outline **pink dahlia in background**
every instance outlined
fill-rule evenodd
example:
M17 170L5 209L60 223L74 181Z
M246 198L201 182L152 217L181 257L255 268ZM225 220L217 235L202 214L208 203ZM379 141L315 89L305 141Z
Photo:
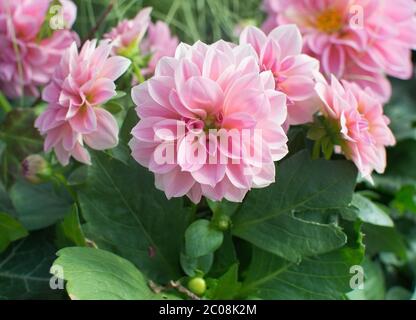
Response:
M175 58L162 58L157 65L154 77L138 86L133 88L132 95L140 121L132 132L133 138L130 143L133 157L155 174L156 187L165 192L168 198L187 195L194 203L198 203L202 196L218 201L224 198L237 202L242 201L248 190L267 186L275 181L275 169L274 162L284 157L287 153L287 138L282 127L287 115L285 95L275 90L275 82L271 71L260 71L257 55L249 45L237 46L221 41L209 46L199 41L192 46L181 44L176 51Z
M388 118L383 114L383 107L370 89L364 90L357 85L343 80L342 84L332 75L331 85L324 82L316 84L316 90L324 105L322 112L333 128L337 128L336 134L341 152L349 159L353 161L359 170L363 177L371 181L371 175L374 170L379 173L383 173L386 167L386 147L395 145L395 138L388 126L390 122Z
M127 54L131 51L139 50L138 49L139 44L146 33L148 28L151 21L150 16L153 8L147 7L138 12L138 13L134 19L128 20L127 19L123 20L114 28L110 32L105 34L104 38L112 41L115 54L119 54L122 55Z
M162 57L174 57L176 49L179 43L177 37L172 36L168 25L161 21L157 21L154 25L152 22L149 26L147 37L143 41L141 44L141 53L144 55L151 55L151 60L150 58L149 65L143 71L144 75L149 75L154 73L157 64Z
M253 27L248 27L244 29L240 37L240 44L251 44L258 55L260 70L263 71L270 70L274 77L276 89L286 94L288 99L288 114L287 125L296 125L311 122L313 118L313 114L318 110L318 104L316 100L315 83L315 74L319 72L319 62L315 59L301 53L303 44L301 35L298 29L295 25L286 25L273 29L267 37L260 29Z
M73 41L78 39L76 34L64 28L70 28L75 20L76 16L76 6L70 0L61 0L62 12L51 7L53 0L1 0L0 5L0 42L2 47L0 53L0 88L9 98L15 98L25 94L38 96L38 86L46 85L50 80L55 67L61 59L63 51L70 46ZM51 13L62 17L51 17L55 19L49 26L44 22L50 10L55 10ZM50 25L59 29L53 30ZM60 26L60 21L65 23Z
M263 27L267 31L278 25L296 23L304 36L304 52L320 59L322 71L329 77L330 73L356 83L362 87L372 89L383 101L387 101L391 95L391 87L386 75L408 80L414 74L411 59L411 50L416 48L416 2L412 0L400 0L396 1L378 0L265 0L265 9L269 16Z
M51 83L43 90L42 97L48 104L47 109L40 115L35 124L42 135L46 136L44 146L46 153L53 149L61 165L67 165L71 156L77 160L86 164L90 164L90 156L84 145L84 143L93 149L100 150L110 149L116 146L118 142L118 126L112 114L100 107L116 95L114 81L126 71L131 62L126 58L117 56L109 57L112 47L108 42L103 42L96 48L96 40L85 42L79 54L75 43L65 52L53 75Z

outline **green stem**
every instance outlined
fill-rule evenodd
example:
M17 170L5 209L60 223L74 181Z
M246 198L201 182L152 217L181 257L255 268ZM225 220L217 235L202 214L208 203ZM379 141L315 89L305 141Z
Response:
M12 111L12 107L6 97L0 92L0 106L3 111L7 114L8 112Z
M133 71L137 79L139 84L143 83L145 80L142 74L141 70L135 62L133 61L132 65L133 67Z
M76 203L78 202L78 197L76 193L69 184L68 184L66 179L65 176L59 173L55 173L53 176L57 181L63 185Z

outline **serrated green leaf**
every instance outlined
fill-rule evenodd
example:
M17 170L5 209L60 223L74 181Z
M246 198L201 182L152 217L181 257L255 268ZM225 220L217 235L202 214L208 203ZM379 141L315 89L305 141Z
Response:
M344 161L311 160L308 151L303 151L284 161L277 168L277 176L276 183L267 188L250 192L245 201L233 217L233 234L250 242L263 249L292 261L299 261L302 256L308 256L328 252L342 246L346 241L345 236L336 225L325 225L304 221L293 216L292 212L312 210L321 211L346 207L351 201L356 180L356 170L351 163Z
M360 264L363 258L364 252L364 248L359 237L355 240L351 240L347 246L332 252L317 256L304 258L300 264L293 263L255 247L253 247L253 251L252 262L247 272L241 289L237 296L242 297L253 295L263 299L307 300L330 299L344 299L346 293L351 291L350 281L352 276L351 267Z
M61 250L57 253L58 257L53 264L53 266L62 268L63 274L63 278L67 281L66 288L69 295L72 299L87 300L142 300L165 299L169 298L169 295L155 294L148 286L147 281L140 271L130 262L112 253L102 250L90 248L70 247Z

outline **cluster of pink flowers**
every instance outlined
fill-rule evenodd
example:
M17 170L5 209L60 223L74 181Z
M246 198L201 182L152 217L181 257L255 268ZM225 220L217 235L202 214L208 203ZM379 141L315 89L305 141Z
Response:
M41 31L48 13L53 0L1 0L0 5L0 42L2 46L0 53L0 88L9 98L15 98L24 95L38 96L38 86L45 85L49 82L55 67L60 61L63 51L70 46L73 41L78 39L77 35L65 28L70 28L74 22L76 15L76 6L70 0L61 0L62 9L53 13L63 17L58 17L65 24L61 26L56 26L62 29L53 30L49 27L49 34L44 35Z
M85 42L79 54L75 43L66 51L60 63L55 70L51 83L43 90L42 97L49 104L46 110L37 120L35 125L42 134L46 136L44 147L46 152L54 149L58 159L62 165L67 165L71 156L83 163L90 164L90 156L83 143L96 150L103 150L115 147L118 142L118 126L116 121L110 113L100 107L116 95L114 81L124 73L130 64L130 59L118 56L109 57L112 47L108 42L103 42L96 48L96 40Z
M286 132L289 126L313 122L318 111L335 131L336 149L354 162L363 176L370 181L373 170L382 173L386 166L386 147L395 144L395 139L388 126L389 121L383 113L382 102L390 97L390 87L386 74L405 79L412 75L411 50L416 44L415 4L410 0L401 0L391 4L377 0L298 0L270 0L265 2L269 17L264 26L267 34L255 27L246 27L241 33L238 45L221 41L208 45L198 41L193 46L179 44L164 22L151 23L151 8L142 9L134 19L122 21L108 33L98 47L96 40L86 42L79 52L73 34L67 30L56 31L48 39L36 39L51 1L22 0L12 4L0 5L0 39L6 38L6 51L0 55L0 87L12 96L22 94L19 88L34 91L36 86L48 83L42 96L49 106L34 124L45 137L45 151L54 150L62 165L68 164L71 156L82 163L91 164L87 146L98 151L113 148L118 144L118 126L116 120L102 106L116 95L115 82L127 69L131 63L150 79L132 89L132 97L140 120L133 130L130 145L134 159L154 173L157 188L164 191L168 198L186 196L197 204L203 196L216 201L223 199L240 202L250 189L266 187L275 181L275 163L288 153ZM76 8L66 0L61 1L72 10L67 10L68 26L73 23ZM352 24L353 11L362 8L362 20L358 19L359 26ZM24 82L17 76L20 63L23 67ZM68 40L73 43L60 58L59 50L68 46ZM332 81L327 82L319 70ZM16 43L20 55L15 55Z
M143 74L148 75L152 75L159 60L164 56L173 56L178 45L178 39L172 36L169 28L167 24L161 21L154 23L151 22L150 15L153 8L144 8L138 13L134 19L130 20L123 20L114 28L103 37L112 41L114 45L114 53L131 58L139 55L144 56L150 55L151 57L147 67L143 70Z
M285 95L275 89L275 79L270 71L261 71L257 55L249 45L237 46L221 41L209 46L199 41L192 46L181 44L176 51L175 58L162 58L157 65L155 76L132 90L132 97L137 106L137 110L140 120L132 132L133 138L130 143L133 157L141 164L155 173L156 187L164 191L168 198L187 195L193 202L198 203L203 195L214 200L227 199L231 201L242 201L247 191L253 188L267 186L275 181L275 169L274 162L284 157L288 152L286 135L282 127L287 115Z
M264 8L268 14L268 18L262 28L268 32L278 25L296 23L304 36L304 52L320 60L322 72L329 78L332 73L338 78L353 82L364 88L369 88L380 97L382 102L386 102L391 96L391 87L386 75L408 80L414 74L411 59L411 50L416 48L416 2L412 0L399 0L395 1L379 0L273 0L265 0Z
M342 85L333 75L330 85L324 80L316 85L316 90L323 103L322 112L333 127L338 128L335 139L339 141L338 147L343 154L354 162L363 177L371 181L371 175L374 170L379 173L383 173L386 167L386 147L395 145L395 138L388 126L390 122L388 118L383 114L383 108L380 102L370 89L364 90L357 85L343 80Z

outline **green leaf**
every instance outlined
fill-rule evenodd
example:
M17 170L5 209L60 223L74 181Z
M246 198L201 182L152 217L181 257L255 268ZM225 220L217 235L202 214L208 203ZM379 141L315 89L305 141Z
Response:
M179 260L183 242L184 233L190 222L191 210L184 207L182 199L167 200L165 195L154 187L154 176L130 158L128 166L104 153L92 152L92 165L89 169L88 179L78 192L81 213L86 222L83 227L88 238L92 240L101 248L115 253L133 262L148 277L160 283L164 283L182 276Z
M364 271L365 278L363 290L358 288L351 292L347 295L350 300L384 300L386 292L385 285L384 275L381 267L379 263L371 261L369 258L365 258L362 264Z
M22 180L20 180L11 187L10 196L17 213L17 215L22 224L29 230L36 230L44 228L57 222L70 212L73 201L66 190L62 187L54 186L50 183L34 185Z
M222 276L217 280L214 290L209 294L209 299L220 300L230 300L234 298L236 294L241 288L241 284L238 280L238 264L235 264Z
M358 216L363 222L375 225L387 227L393 227L394 223L388 214L378 205L369 199L357 193L353 195L352 206L356 207L357 209Z
M213 263L214 255L215 254L211 253L207 255L195 258L194 257L190 257L182 253L181 252L180 261L183 271L189 276L192 277L199 275L203 275L209 272L211 268Z
M346 207L351 201L356 179L356 169L351 163L344 161L311 160L307 151L303 151L282 162L277 169L277 178L275 184L267 188L250 192L245 201L233 217L233 234L250 242L263 249L292 261L299 261L302 256L309 256L331 251L342 246L346 241L345 236L336 225L326 225L304 221L293 216L292 212L313 210L322 211Z
M85 237L81 228L80 222L79 220L78 209L76 205L74 205L71 211L57 227L57 239L58 247L73 246L71 245L82 246L86 246Z
M386 300L411 300L412 298L412 292L402 287L397 286L389 289L386 295Z
M399 259L403 260L407 260L406 245L402 236L395 228L385 227L368 224L363 224L363 232L365 236L364 240L366 247L367 253L370 255L375 255L381 252L391 252L395 254Z
M88 175L88 166L84 165L83 165L73 170L75 171L72 171L67 180L68 185L71 186L75 186L84 184L86 182Z
M406 185L401 188L396 194L394 199L392 203L392 206L400 212L398 213L404 214L402 213L410 212L416 214L416 185Z
M202 219L194 222L188 227L185 233L185 246L186 254L191 257L200 257L216 251L221 245L223 240L223 233L217 230L212 227L210 221Z
M300 264L294 263L255 247L253 247L252 261L247 272L241 289L237 297L244 297L253 295L263 299L281 299L290 300L313 299L343 299L346 293L351 291L350 280L353 275L350 268L355 265L360 265L364 254L364 248L361 241L361 234L354 230L355 235L350 237L347 245L342 248L332 252L322 255L304 258Z
M21 223L12 217L4 213L0 212L0 253L4 251L8 246L12 242L22 238L26 237L28 234L27 230L21 225Z
M0 255L0 299L57 299L62 297L63 293L61 290L52 290L50 287L50 277L49 270L55 257L56 248L48 241L47 236L44 232L36 232L23 240L13 243L6 252Z
M223 242L220 248L214 252L214 262L208 276L217 278L227 272L233 265L239 263L231 234L229 232L225 232Z
M130 262L112 253L103 250L88 248L73 247L71 248L64 248L57 253L58 257L53 264L54 267L62 267L63 273L63 277L67 282L66 289L69 295L72 299L87 300L145 300L169 298L166 295L156 294L148 287L146 279L138 269Z
M10 198L2 183L0 181L0 211L9 213L10 214L13 216L15 216L15 210L12 203Z

